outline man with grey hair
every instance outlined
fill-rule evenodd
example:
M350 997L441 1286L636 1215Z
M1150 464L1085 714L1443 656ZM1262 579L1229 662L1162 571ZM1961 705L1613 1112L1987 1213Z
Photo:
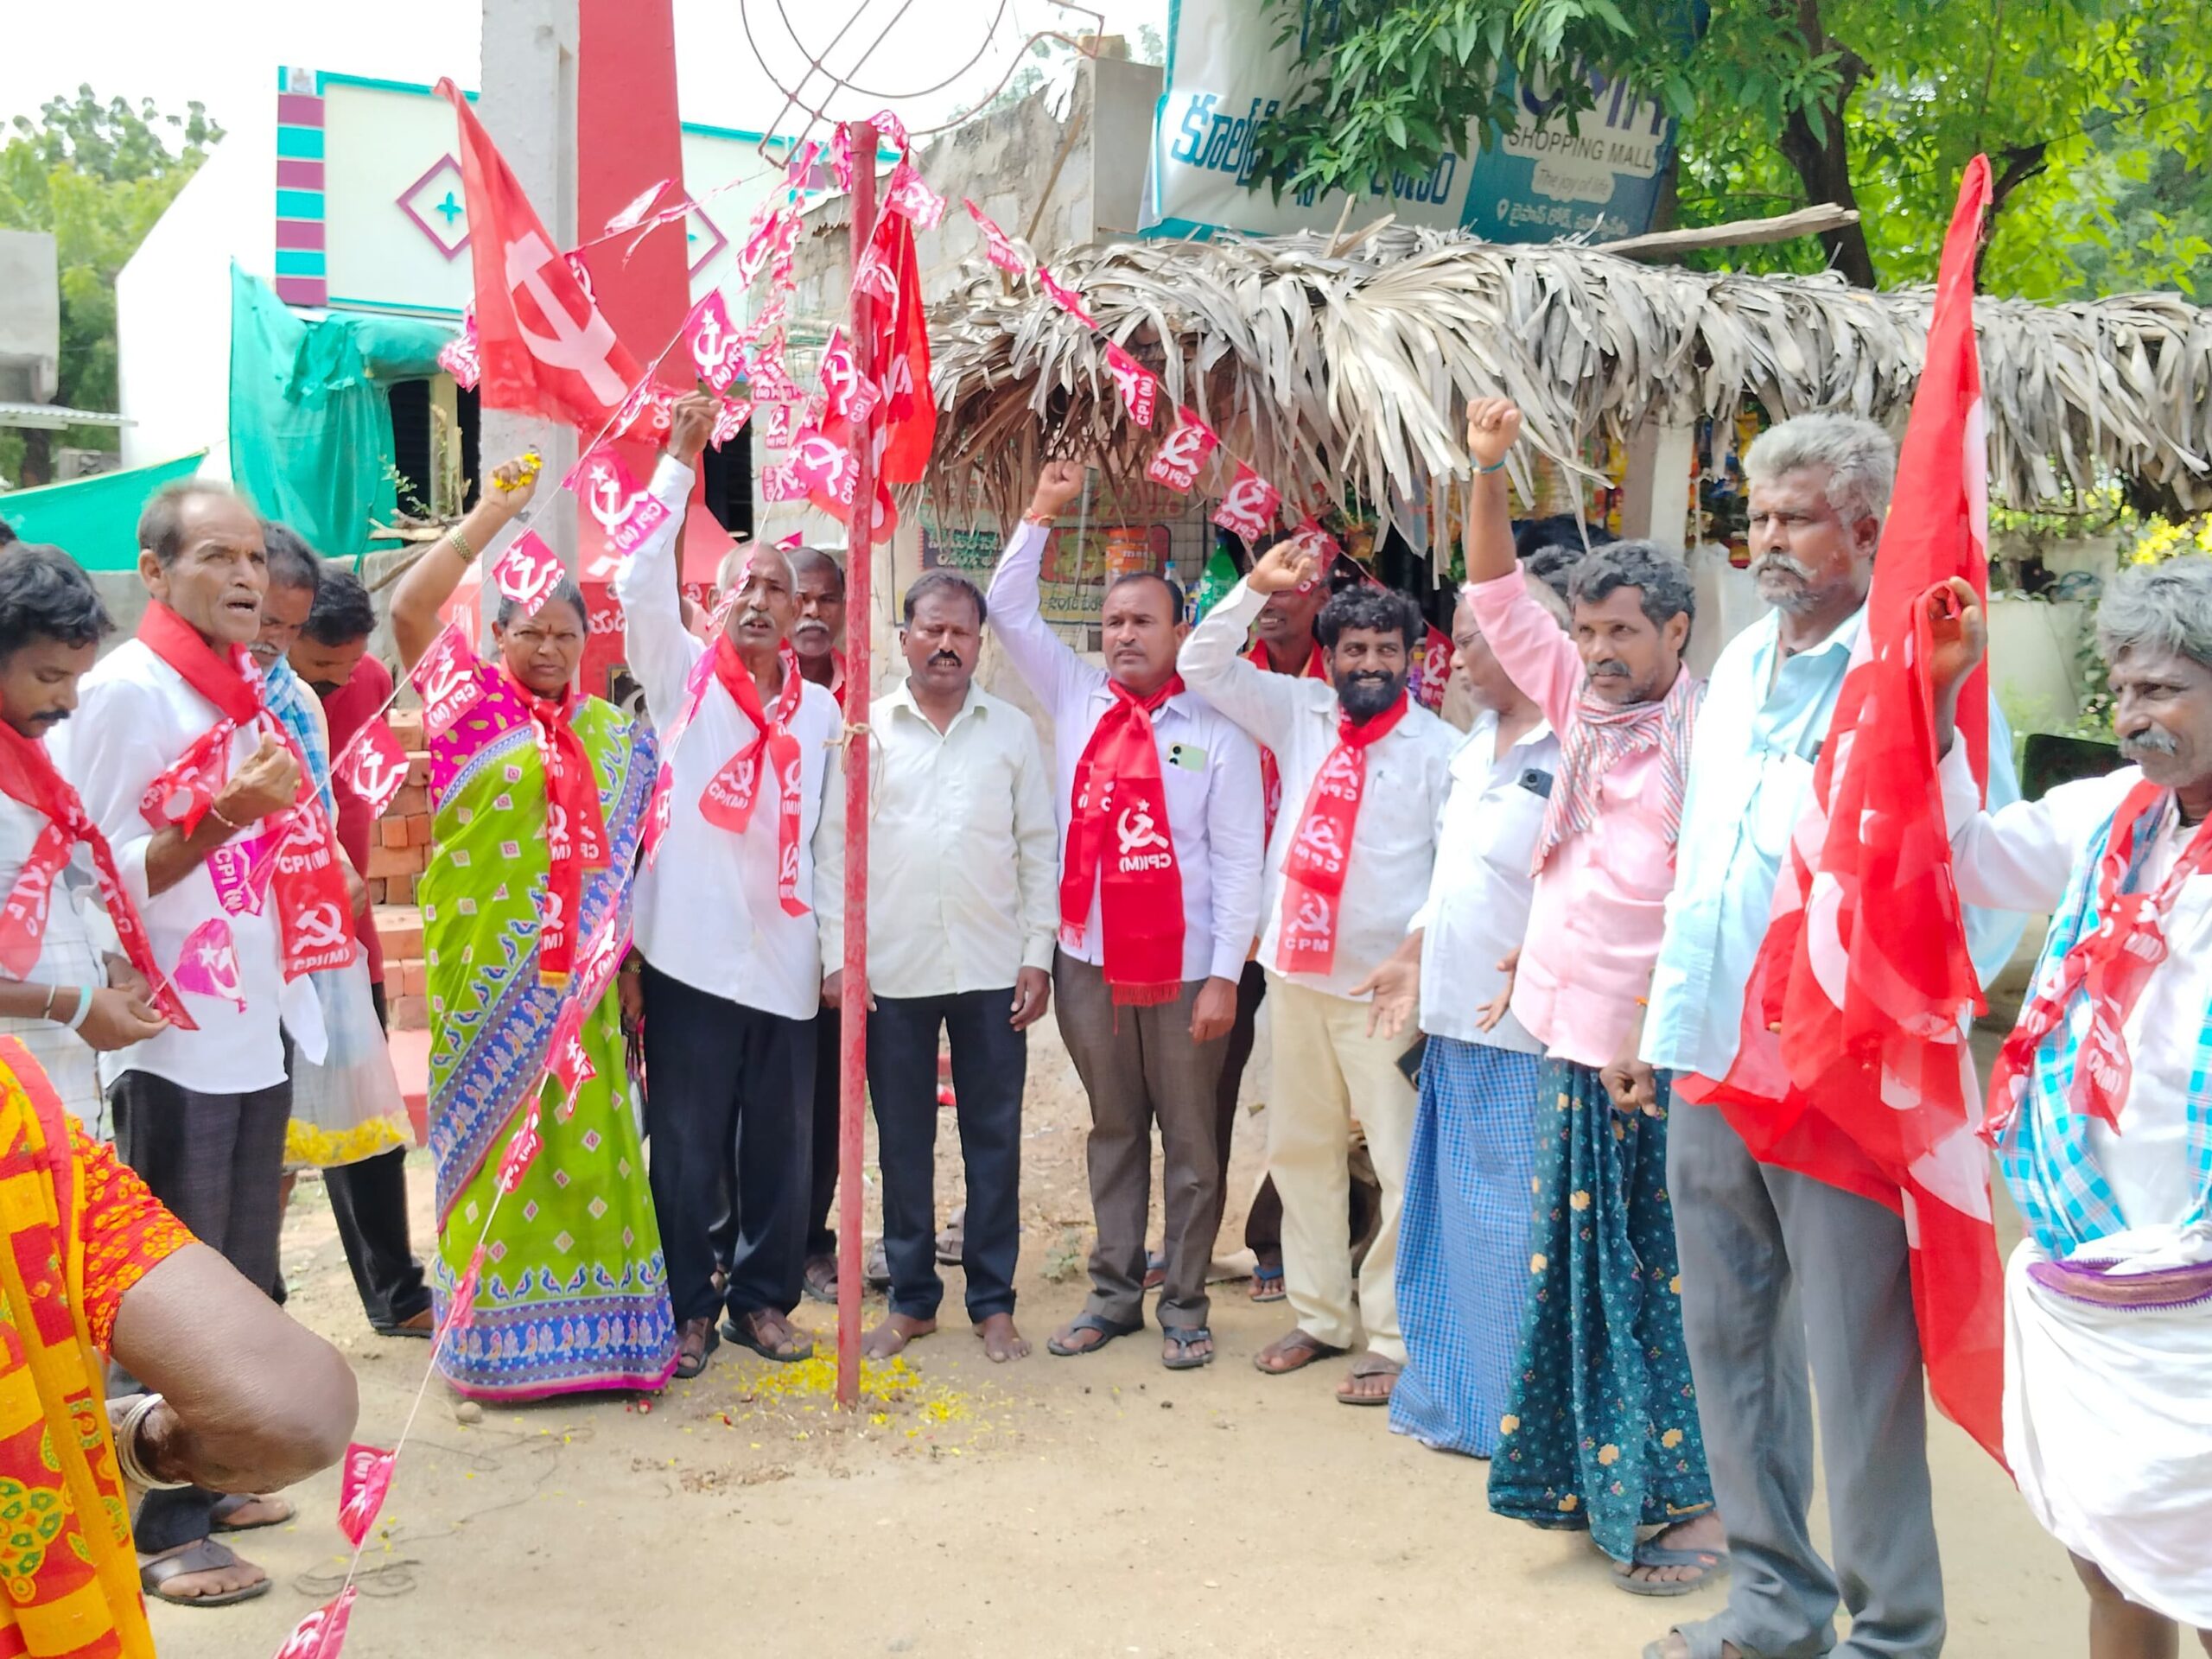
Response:
M1984 626L1969 590L1955 620L1936 622L1932 657L1943 798L1959 892L1966 901L2052 917L2028 999L1992 1077L1990 1122L2005 1181L2027 1226L2005 1274L2005 1456L2034 1516L2069 1551L2090 1597L2089 1649L2095 1659L2168 1659L2180 1625L2212 1653L2212 1418L2204 1407L2212 1364L2212 1109L2203 1081L2212 1063L2212 559L2193 555L2120 574L2097 619L2124 770L2054 788L2040 800L1981 810L1962 746L1951 742L1958 686L1984 653Z
M1852 1618L1840 1656L1934 1656L1942 1646L1945 1623L1925 1454L1922 1367L1902 1218L1877 1203L1758 1160L1717 1109L1684 1100L1673 1122L1668 1167L1681 1260L1681 1302L1715 1493L1726 1521L1733 1582L1726 1611L1647 1649L1663 1658L1827 1654L1840 1600ZM1722 1078L1736 1058L1752 969L1770 918L1774 887L1857 644L1895 467L1895 446L1879 426L1852 416L1819 413L1787 421L1761 434L1746 454L1753 575L1772 613L1728 644L1714 665L1688 768L1679 864L1633 1071L1644 1079ZM1808 1370L1817 1384L1835 1565L1822 1560L1807 1532L1815 1452ZM1968 912L1969 941L1985 981L2007 960L2019 928L2012 918ZM1992 700L1989 791L1993 804L2017 799L2008 733Z
M1469 407L1467 446L1477 467L1467 512L1466 599L1481 634L1511 681L1541 709L1560 742L1557 775L1536 784L1546 802L1533 855L1534 897L1503 1005L1542 1048L1537 1081L1529 1277L1510 1388L1491 1462L1488 1498L1493 1511L1547 1528L1581 1527L1620 1567L1617 1585L1637 1595L1681 1595L1723 1569L1722 1529L1713 1508L1677 1299L1675 1230L1666 1178L1669 1088L1627 1075L1676 867L1683 786L1702 689L1681 658L1694 621L1694 593L1681 558L1647 540L1614 543L1586 554L1568 582L1573 627L1566 632L1528 588L1515 557L1503 467L1522 422L1510 401L1489 398Z

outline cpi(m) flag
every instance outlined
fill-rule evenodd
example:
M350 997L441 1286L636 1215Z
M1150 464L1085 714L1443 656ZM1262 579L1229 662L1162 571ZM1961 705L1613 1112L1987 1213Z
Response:
M523 190L459 90L447 79L435 90L454 106L459 124L461 159L469 226L481 399L485 407L518 410L594 431L614 413L645 375L562 255L553 247Z
M1974 255L1991 190L1986 157L1967 166L1944 248L1925 354L1874 571L1866 619L1814 776L1812 796L1777 880L1772 916L1745 1000L1742 1050L1725 1080L1679 1079L1678 1093L1719 1107L1758 1158L1888 1205L1905 1221L1916 1321L1933 1391L1940 1407L2002 1462L2002 1274L1992 1223L1987 1161L1974 1133L1977 1090L1962 1027L1982 1006L1954 879L1936 773L1928 595L1957 576L1986 599L1986 429L1973 316ZM1986 788L1987 736L1986 675L1979 669L1961 690L1958 733Z

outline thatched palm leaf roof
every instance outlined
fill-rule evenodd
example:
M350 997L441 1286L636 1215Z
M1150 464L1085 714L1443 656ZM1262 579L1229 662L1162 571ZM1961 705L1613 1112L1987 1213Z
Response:
M1066 251L1049 262L1114 338L1161 375L1166 397L1194 406L1290 496L1351 486L1377 503L1420 501L1431 479L1465 474L1459 414L1468 397L1505 392L1522 404L1535 448L1572 467L1592 435L1623 438L1645 418L1731 420L1748 397L1776 417L1835 408L1899 423L1918 374L1931 294L1866 291L1832 278L1751 278L1649 265L1573 245L1505 246L1437 232L1388 228L1332 257L1320 235L1167 244L1128 243ZM2018 508L2050 508L2116 473L2168 482L2185 503L2212 505L2212 314L2161 293L2055 306L1983 298L1977 308L1989 418L1992 500ZM1019 500L1039 453L1088 453L1120 478L1140 474L1173 409L1146 435L1126 419L1103 365L1103 340L1056 308L1034 284L982 271L932 317L940 420L934 492L943 502L976 496L1001 512Z

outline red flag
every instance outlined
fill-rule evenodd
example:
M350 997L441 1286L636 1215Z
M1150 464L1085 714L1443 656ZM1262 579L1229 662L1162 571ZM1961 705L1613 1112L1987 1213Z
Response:
M714 289L694 308L684 326L684 340L701 378L718 393L724 392L742 369L744 337L733 323L721 290Z
M1027 275L1029 269L1028 264L1007 234L971 198L963 198L963 205L979 228L989 263L1001 270L1018 275Z
M438 352L436 360L449 374L461 390L473 390L477 387L480 376L479 339L473 308L464 310L461 331Z
M2002 1275L1992 1221L1987 1163L1974 1133L1976 1093L1962 1026L1982 1005L1954 880L1937 775L1925 595L1955 575L1986 598L1986 428L1973 320L1974 257L1991 189L1986 158L1977 156L1967 168L1944 249L1924 358L1859 639L1814 774L1812 798L1796 829L1745 1001L1742 1050L1724 1081L1690 1077L1677 1086L1687 1098L1718 1104L1758 1158L1886 1205L1904 1217L1921 1343L1937 1404L2001 1462ZM1961 690L1958 727L1978 779L1986 779L1986 689L1979 669Z
M1187 406L1177 407L1177 424L1166 435L1147 469L1147 479L1184 493L1192 487L1198 471L1220 442L1217 434Z
M1153 422L1156 404L1158 383L1156 378L1123 348L1109 342L1104 353L1109 371L1134 423L1141 427L1149 428Z
M454 107L468 219L483 406L523 411L593 430L621 405L643 371L577 280L569 263L555 247L514 176L462 95L449 79L441 79L436 89Z
M1212 518L1212 523L1237 533L1249 542L1256 542L1268 535L1275 524L1281 499L1279 490L1240 459L1232 485Z
M295 1627L274 1659L338 1659L342 1650L353 1605L358 1594L357 1587L349 1584L331 1601L308 1613Z
M512 1193L519 1185L543 1147L538 1106L534 1103L528 1108L523 1121L508 1143L497 1171L496 1183L501 1192Z
M568 575L563 563L533 530L525 529L508 544L492 564L490 574L499 594L525 613L533 613Z
M365 800L373 818L382 817L405 784L410 759L385 721L377 717L364 726L333 768L334 779Z
M1098 326L1095 318L1084 308L1080 295L1076 291L1060 283L1048 269L1039 264L1035 273L1037 279L1048 296L1058 307L1087 327L1096 329Z
M375 1521L392 1481L397 1453L359 1443L350 1444L341 1466L340 1528L350 1543L358 1547Z
M458 631L449 624L408 674L423 702L425 737L434 739L446 733L485 696L472 649Z

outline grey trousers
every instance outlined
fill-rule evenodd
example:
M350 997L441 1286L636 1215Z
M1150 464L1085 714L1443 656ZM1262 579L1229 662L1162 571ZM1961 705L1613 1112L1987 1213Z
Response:
M1759 1164L1717 1109L1682 1104L1673 1113L1668 1166L1683 1284L1682 1313L1713 1487L1732 1554L1731 1599L1721 1616L1684 1629L1694 1659L1717 1659L1725 1639L1751 1659L1811 1659L1830 1653L1858 1659L1932 1659L1943 1647L1946 1623L1925 1444L1925 1399L1903 1220L1883 1206L1794 1173ZM1819 1427L1835 1561L1833 1568L1815 1552L1807 1527L1814 1483L1814 1407L1808 1369L1818 1391ZM1852 1616L1848 1639L1836 1646L1833 1618L1840 1603Z
M1175 1000L1150 1007L1116 1007L1100 968L1074 959L1063 950L1055 954L1054 1003L1060 1032L1089 1097L1093 1123L1087 1141L1087 1166L1098 1237L1089 1266L1093 1287L1084 1312L1121 1329L1142 1326L1153 1122L1158 1121L1163 1148L1162 1191L1166 1267L1157 1313L1163 1329L1202 1328L1209 1317L1206 1283L1220 1202L1215 1095L1228 1044L1225 1039L1199 1045L1190 1038L1191 1014L1202 982L1186 982Z

